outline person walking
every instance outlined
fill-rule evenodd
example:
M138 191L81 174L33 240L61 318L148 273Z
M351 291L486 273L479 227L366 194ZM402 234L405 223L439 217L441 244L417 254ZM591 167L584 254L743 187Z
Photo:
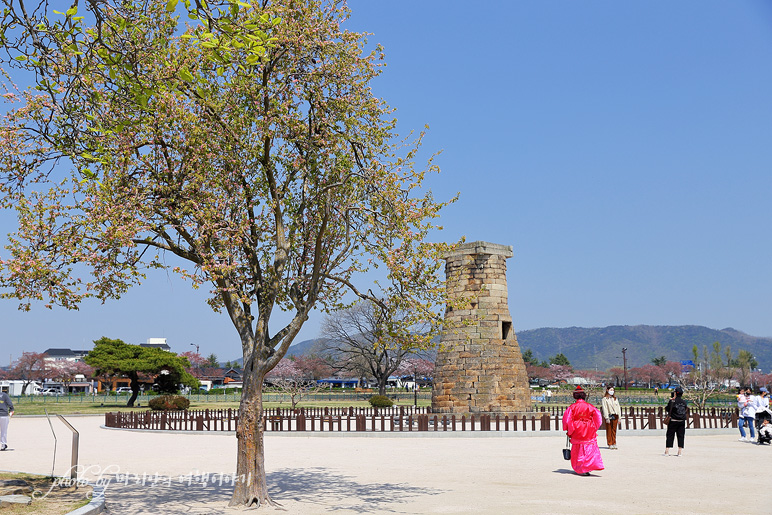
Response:
M754 400L749 387L741 387L738 396L738 405L739 415L738 424L741 436L739 441L749 442L755 440L755 430L754 425L755 417ZM749 429L749 437L747 436L744 428L746 424Z
M595 407L586 402L586 392L578 385L572 395L576 401L565 410L562 420L563 427L571 441L571 465L576 474L588 476L592 470L603 470L604 466L597 442L597 431L602 422L601 414Z
M615 390L613 386L607 386L602 401L602 414L606 424L606 434L607 444L609 449L617 449L616 437L619 420L621 413L621 409L618 400L615 395Z
M673 446L674 438L677 437L678 443L678 448L677 457L682 456L684 446L684 442L686 422L688 418L688 407L686 401L682 399L683 390L679 385L674 392L675 396L670 399L665 409L667 423L665 456L671 456L670 452Z
M13 416L14 410L13 404L9 395L4 392L0 392L0 451L4 451L8 448L7 441L7 435L10 418Z

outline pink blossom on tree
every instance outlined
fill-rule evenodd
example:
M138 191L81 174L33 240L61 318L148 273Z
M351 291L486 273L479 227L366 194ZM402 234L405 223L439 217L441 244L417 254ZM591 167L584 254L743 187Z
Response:
M549 367L549 374L550 378L554 381L562 382L566 382L574 377L574 375L572 367L567 365L561 365L551 364Z
M13 362L9 371L9 376L13 379L24 381L22 387L22 395L26 394L27 387L34 381L41 381L51 378L52 372L51 364L47 361L45 353L24 352L21 357Z
M419 377L431 377L434 372L434 362L423 358L407 358L402 360L396 372L399 375L409 375Z
M64 384L66 390L69 389L69 385L77 380L77 376L83 376L84 380L92 379L94 372L94 368L85 363L80 361L61 361L50 363L50 378Z

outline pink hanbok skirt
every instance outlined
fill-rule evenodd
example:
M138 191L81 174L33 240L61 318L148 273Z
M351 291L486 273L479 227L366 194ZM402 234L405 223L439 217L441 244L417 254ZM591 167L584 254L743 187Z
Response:
M597 442L597 438L589 442L579 443L572 443L571 452L571 463L573 470L579 474L583 474L595 470L603 470L604 466L599 448Z

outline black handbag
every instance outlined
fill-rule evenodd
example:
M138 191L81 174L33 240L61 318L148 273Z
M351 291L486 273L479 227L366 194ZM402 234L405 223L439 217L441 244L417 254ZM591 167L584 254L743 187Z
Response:
M570 440L567 434L566 441L566 446L563 450L562 448L563 456L564 460L569 460L571 459L571 455Z

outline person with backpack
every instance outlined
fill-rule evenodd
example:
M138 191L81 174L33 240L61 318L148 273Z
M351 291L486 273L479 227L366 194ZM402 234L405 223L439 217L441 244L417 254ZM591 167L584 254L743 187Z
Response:
M682 398L683 390L679 385L675 390L675 397L670 400L665 409L667 423L665 456L671 456L670 451L673 447L674 437L677 437L678 443L678 451L676 455L678 457L682 456L682 452L684 447L684 441L686 422L688 418L688 409L687 402Z
M603 470L604 466L597 441L597 431L602 423L602 417L597 408L586 402L586 392L578 385L572 395L576 401L565 410L562 420L563 427L570 439L571 445L571 465L576 474L588 476L592 470Z

